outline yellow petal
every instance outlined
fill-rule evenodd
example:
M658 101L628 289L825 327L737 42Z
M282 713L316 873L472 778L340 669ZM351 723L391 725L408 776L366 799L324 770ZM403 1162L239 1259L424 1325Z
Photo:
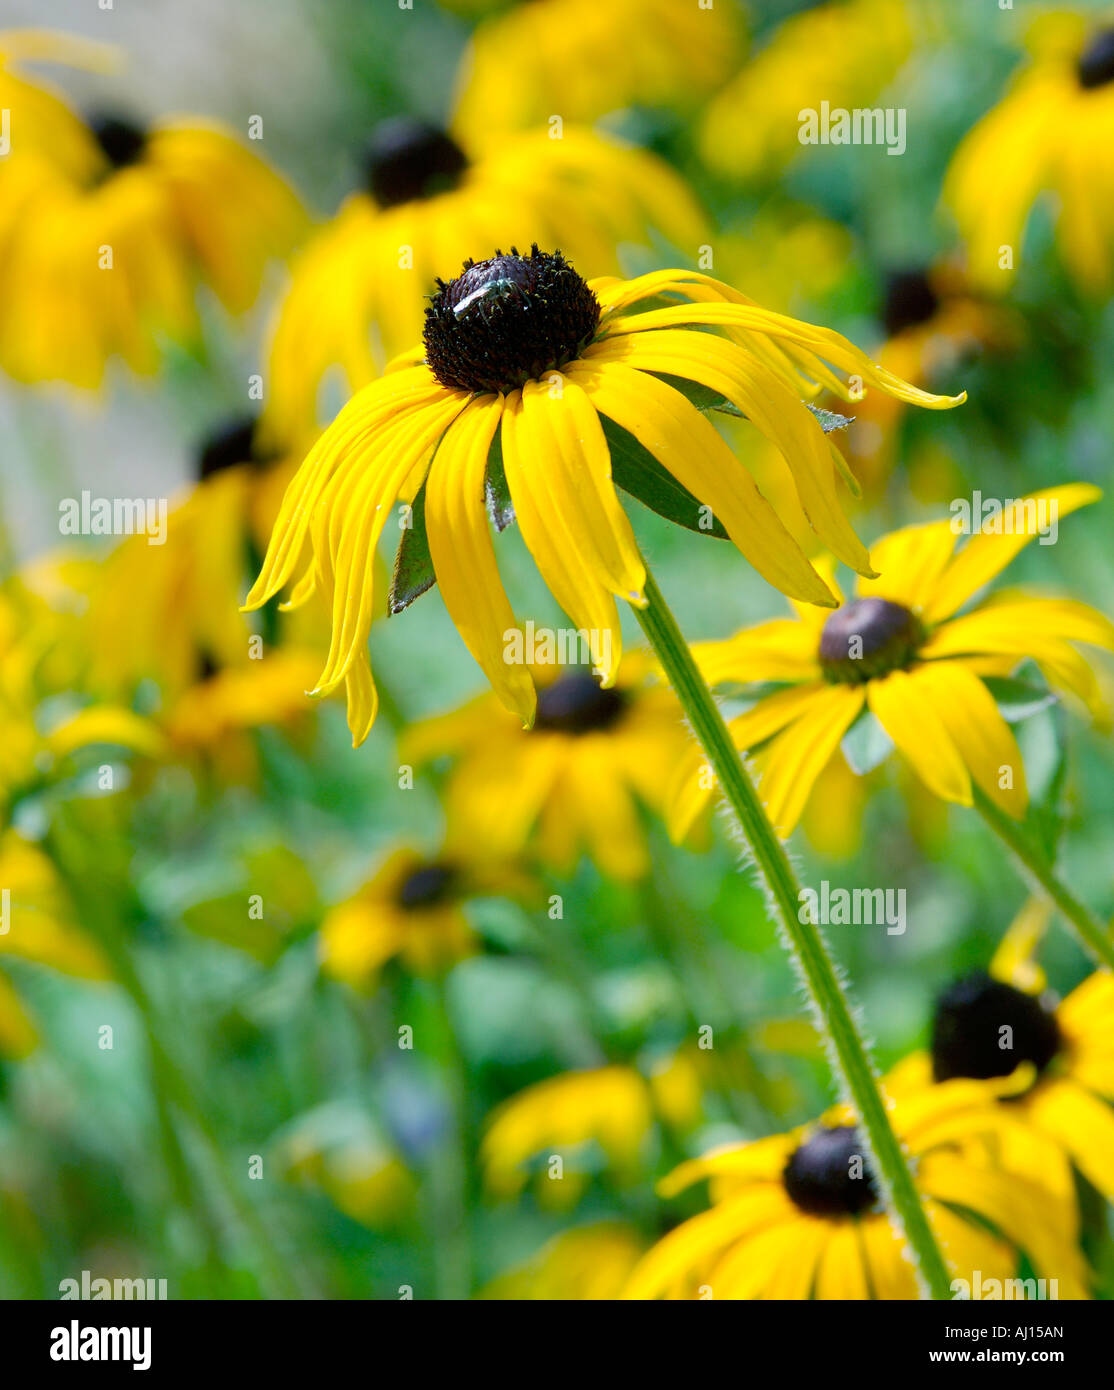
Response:
M1028 802L1024 765L1016 740L985 684L959 661L927 662L918 669L916 679L919 692L929 694L937 715L975 782L985 794L1010 816L1019 819L1024 816Z
M936 623L951 615L970 597L1004 569L1020 550L1039 534L1033 519L1039 517L1039 505L1055 503L1058 518L1062 518L1078 508L1098 500L1102 495L1100 489L1089 484L1075 484L1038 491L1016 501L999 519L1002 529L1009 525L1014 534L994 534L984 531L973 536L946 568L923 612L926 621Z
M821 606L834 607L834 600L772 508L759 493L747 471L705 417L678 392L650 375L613 363L599 368L580 363L570 369L569 376L584 388L597 409L634 435L663 466L722 522L732 540L759 573L782 592Z
M972 805L972 797L969 774L958 750L939 717L930 691L919 686L918 673L895 671L881 679L868 682L867 695L869 706L922 781L939 797L965 805Z
M528 725L533 723L536 699L533 681L526 666L508 664L506 657L507 634L518 628L499 576L485 502L485 479L489 449L501 417L503 397L484 397L472 402L446 433L430 467L426 485L426 524L432 562L442 597L453 623L503 703Z
M832 686L824 688L801 716L754 758L759 775L758 793L765 802L770 821L782 835L790 834L798 822L817 779L837 749L841 740L862 709L864 694L861 686Z
M775 374L734 345L708 334L680 331L662 331L657 333L630 335L587 349L585 361L618 362L649 372L661 372L700 383L731 401L778 449L790 469L803 510L816 533L833 554L860 573L871 574L870 557L845 516L836 486L830 445L817 419Z

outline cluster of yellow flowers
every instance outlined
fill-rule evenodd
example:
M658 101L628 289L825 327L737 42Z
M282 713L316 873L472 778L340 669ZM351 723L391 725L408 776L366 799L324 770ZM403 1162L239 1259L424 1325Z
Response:
M1114 623L1078 599L983 592L1041 529L1102 496L1089 482L1050 487L1007 504L999 525L960 544L949 519L895 530L866 546L847 514L854 496L897 465L898 422L908 407L950 411L966 398L925 389L971 345L1006 346L1018 333L1007 293L1037 196L1056 193L1064 265L1089 293L1108 286L1114 243L1109 135L1114 128L1114 33L1051 20L1034 30L1032 63L955 153L943 190L967 251L896 289L877 361L838 332L787 315L776 259L788 244L821 275L841 255L838 228L780 212L762 236L773 309L705 272L713 246L728 281L756 259L755 242L716 225L666 158L604 132L600 119L630 106L670 106L689 115L703 165L728 185L760 186L806 155L795 121L823 84L835 107L874 102L941 14L931 0L849 0L810 7L750 57L735 8L646 0L538 0L476 23L444 127L397 115L371 132L359 187L319 226L251 141L200 118L142 124L120 114L85 117L33 72L44 62L107 74L115 59L103 46L36 30L0 35L0 106L11 112L10 148L0 163L0 369L17 382L99 390L116 367L157 374L170 344L195 341L207 295L236 319L257 305L276 263L286 276L266 333L263 407L207 441L158 547L133 535L97 564L65 554L26 567L0 589L0 800L9 810L110 745L130 750L139 780L161 761L250 783L257 772L252 731L273 724L300 738L314 697L343 690L355 748L388 704L403 765L438 777L448 830L436 854L405 844L319 923L321 968L357 990L373 989L390 963L435 976L478 946L464 906L485 893L536 895L538 872L568 876L584 854L620 884L644 883L651 867L646 813L691 845L708 838L709 808L721 798L738 818L789 927L848 1101L811 1126L689 1159L659 1188L665 1198L706 1178L711 1205L648 1250L633 1226L579 1227L487 1291L493 1297L913 1298L947 1280L1014 1279L1022 1257L1064 1297L1088 1297L1074 1173L1114 1201L1114 943L1026 846L1027 769L994 690L1029 660L1070 708L1102 725L1109 717L1100 674L1082 649L1114 650ZM980 810L1075 928L1101 967L1055 1009L1019 932L1009 932L989 974L964 978L939 1001L931 1047L878 1080L820 936L784 916L796 881L781 843L803 820L810 833L857 821L865 780L892 750L936 798ZM537 1155L587 1153L621 1186L659 1131L685 1138L707 1080L700 1052L684 1051L662 1072L611 1059L528 1088L492 1116L479 1152L493 1193L517 1196ZM795 610L721 640L684 645L646 564L624 496L689 530L725 538ZM373 622L433 587L493 691L439 717L408 724L372 675ZM12 828L0 843L1 878L38 909L39 935L13 935L10 948L83 976L111 969L77 931L46 853ZM537 633L511 606L492 537L512 524L588 653L528 652ZM0 1048L21 1055L34 1045L33 1025L0 975ZM589 1178L542 1174L537 1191L569 1206ZM620 598L642 624L653 650L623 653ZM377 553L396 516L403 536L392 576ZM724 725L711 689L748 702Z

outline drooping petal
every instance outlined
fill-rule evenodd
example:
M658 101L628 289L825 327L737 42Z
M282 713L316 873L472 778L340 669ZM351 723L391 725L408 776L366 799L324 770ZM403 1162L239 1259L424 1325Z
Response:
M484 482L490 445L501 418L504 398L487 396L472 402L446 433L431 464L426 483L426 524L430 553L443 601L458 632L504 704L531 725L537 697L528 667L508 663L506 653L507 634L518 626L499 577L484 496Z
M369 449L374 443L375 435L402 417L415 419L444 396L444 391L424 366L402 371L376 382L358 394L317 441L287 487L261 570L244 603L244 612L260 608L287 583L298 562L307 535L313 511L341 458L356 449Z
M618 499L612 479L610 453L598 415L587 395L574 381L554 371L546 381L530 382L522 389L522 407L528 429L533 431L543 458L549 461L549 491L592 573L616 595L641 603L646 571L628 519Z
M583 363L570 368L569 377L585 389L597 409L635 436L698 500L708 506L725 527L734 543L760 574L787 595L826 607L835 605L831 595L744 468L706 418L677 391L653 377L615 362L599 367Z
M870 557L844 514L837 489L830 445L817 419L775 374L727 341L708 334L669 330L621 337L589 348L584 355L585 362L620 362L643 371L665 373L699 383L719 393L741 410L781 453L792 475L803 511L819 537L835 555L860 573L871 574Z
M584 538L576 534L575 524L562 509L567 497L554 491L553 476L562 472L562 461L550 434L538 431L526 416L521 391L508 395L503 413L501 435L504 467L520 531L549 589L576 626L600 641L600 651L610 650L610 663L601 680L604 687L614 685L623 643L614 599L584 556Z

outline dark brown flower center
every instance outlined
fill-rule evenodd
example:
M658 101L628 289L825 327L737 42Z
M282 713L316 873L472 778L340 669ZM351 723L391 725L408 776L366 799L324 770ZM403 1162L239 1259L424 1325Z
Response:
M908 665L924 640L924 629L918 618L907 607L875 596L851 601L833 612L825 622L821 635L819 651L821 669L829 682L854 684L871 680Z
M260 465L272 461L274 454L261 448L256 437L257 421L254 417L241 417L225 423L205 439L198 450L196 467L198 479L203 480L225 470L245 463Z
M509 391L568 363L590 342L598 326L601 311L593 292L559 252L543 253L534 245L529 256L499 253L482 263L466 262L461 275L447 284L438 279L438 290L427 309L424 336L427 362L439 382L449 389L479 393Z
M603 689L594 676L586 672L576 672L563 676L539 692L534 730L576 735L609 729L619 720L626 707L626 696L618 689Z
M978 971L955 982L938 1000L933 1020L931 1048L935 1080L942 1081L962 1076L982 1080L1010 1075L1022 1061L1032 1063L1040 1073L1062 1048L1063 1039L1056 1017L1036 998Z
M451 865L436 862L419 866L410 873L397 889L396 900L398 905L408 911L418 911L439 906L452 897L458 880L458 871Z
M1097 32L1077 59L1077 76L1080 87L1086 90L1097 88L1114 81L1114 27L1107 27Z
M456 187L468 166L467 158L457 144L441 129L404 117L385 121L375 129L365 151L363 168L366 188L380 206L386 208L435 196Z
M887 334L893 336L908 328L917 326L931 320L938 307L938 297L926 273L918 268L891 273L887 281L882 317Z
M878 1193L866 1162L864 1151L856 1128L852 1126L820 1127L793 1152L783 1171L782 1179L786 1192L799 1209L811 1215L831 1217L855 1215L875 1205L878 1200Z
M113 169L121 169L137 163L142 157L147 143L147 132L137 124L127 119L113 115L106 114L95 116L89 120L89 128L106 159Z

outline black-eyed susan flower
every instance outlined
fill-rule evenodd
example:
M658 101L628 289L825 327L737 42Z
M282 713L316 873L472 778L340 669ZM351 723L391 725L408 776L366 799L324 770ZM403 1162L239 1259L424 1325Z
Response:
M302 230L304 215L291 190L261 159L231 133L208 122L188 118L145 126L117 113L105 111L84 122L62 119L56 98L39 93L32 99L25 83L12 93L11 121L20 133L46 121L46 134L16 138L0 172L3 212L0 216L0 367L21 382L64 380L82 388L97 388L109 360L119 356L137 374L157 371L164 339L186 341L197 332L196 286L206 284L230 313L241 314L255 302L268 260L288 254ZM61 123L68 133L64 160L54 158L50 135Z
M561 246L572 260L602 275L618 270L617 245L661 240L694 253L708 236L702 216L682 180L655 155L582 128L569 127L555 140L543 129L495 137L484 121L476 133L455 135L407 118L395 118L375 129L365 154L365 189L352 194L294 262L290 288L276 316L270 351L270 378L265 420L274 436L288 443L303 440L322 418L321 391L331 372L339 374L347 395L367 384L418 338L438 270L460 264L473 248L534 241Z
M913 27L905 0L832 0L793 16L779 26L768 43L743 64L737 76L710 101L700 132L700 153L708 167L730 177L751 181L770 178L808 147L802 140L802 121L810 111L819 124L822 101L830 112L849 113L857 108L870 108L904 63L912 47Z
M420 764L447 754L454 760L444 795L451 835L486 846L490 852L512 858L532 846L540 862L560 873L571 873L582 850L605 872L626 881L639 877L650 867L640 807L662 815L664 787L688 741L677 703L666 686L648 683L646 664L636 654L625 660L615 684L605 690L587 667L534 667L539 692L535 720L529 729L489 693L448 714L412 726L403 737L399 752L405 761Z
M839 334L763 310L735 291L704 275L671 269L628 281L584 281L561 255L535 248L528 256L500 253L441 285L427 310L424 344L352 400L314 446L287 491L260 575L247 598L248 609L261 607L300 571L290 602L295 606L316 591L332 606L334 640L316 692L347 684L350 726L357 745L368 734L377 706L365 642L375 606L374 558L391 506L400 495L420 502L432 569L451 617L501 699L529 725L535 714L536 693L528 668L505 661L506 637L517 626L498 576L488 522L505 525L511 513L559 605L607 656L601 684L614 686L622 650L615 595L642 605L646 569L616 491L616 456L638 459L617 480L691 527L718 525L767 580L794 598L830 607L834 598L707 418L678 387L690 382L730 402L776 443L791 467L803 507L824 543L856 569L871 574L869 556L842 513L836 482L839 454L801 397L820 385L848 394L831 363L876 387L934 409L961 401L920 392L881 370Z
M978 355L1006 353L1022 344L1025 330L1019 318L1003 305L991 301L973 285L959 266L947 261L926 267L912 266L892 271L887 277L877 313L886 336L876 354L878 362L899 377L927 389L948 378L967 360ZM892 398L875 392L854 407L854 420L844 436L846 455L865 493L869 495L888 478L898 454L898 427L905 413L901 404Z
M503 1273L481 1290L479 1297L486 1300L577 1301L616 1300L647 1244L635 1228L619 1221L600 1221L574 1227L552 1238L526 1262Z
M612 0L604 6L592 0L536 0L480 22L461 63L454 126L462 131L490 128L500 131L544 124L556 115L569 122L588 121L630 106L687 108L729 76L741 50L739 12L733 5L676 4L674 0Z
M396 958L411 972L434 974L476 950L476 939L462 907L466 899L478 891L476 871L447 853L433 856L402 846L387 856L372 877L352 896L329 911L322 922L319 938L322 970L360 989L374 984L385 964Z
M14 581L0 595L0 716L5 732L0 745L0 822L5 824L11 803L30 792L79 772L81 763L90 763L94 750L120 749L148 756L161 755L166 744L155 724L122 705L90 700L71 685L73 661L73 627L65 614L56 613L32 590Z
M974 128L957 149L945 180L944 199L954 214L966 246L971 277L992 293L1007 290L1021 261L1027 224L1037 201L1047 195L1056 207L1056 235L1065 266L1083 290L1095 293L1109 290L1114 254L1114 165L1110 153L1114 121L1114 26L1094 28L1083 15L1060 13L1042 16L1031 30L1032 62L1019 73L1006 96Z
M234 692L245 697L263 653L261 640L235 611L247 587L251 568L263 552L285 489L295 469L296 458L276 454L260 443L257 420L246 418L226 422L200 442L194 454L195 485L172 500L157 538L140 533L121 540L90 576L83 639L91 658L91 684L129 698L141 680L156 681L166 707L219 672L243 672ZM281 639L302 652L324 641L328 618L316 604L300 610L301 617L283 619ZM131 636L126 644L116 639L125 628ZM267 679L255 684L261 696Z
M981 1079L1012 1078L1000 1102L1024 1128L1011 1134L1009 1147L999 1161L1030 1180L1042 1175L1070 1207L1076 1200L1069 1167L1073 1166L1110 1201L1114 1201L1114 978L1108 970L1096 970L1057 1004L1030 953L1046 916L1039 904L1029 904L1007 934L988 971L972 972L953 982L938 998L933 1016L930 1049L912 1054L893 1071L894 1093L911 1094L960 1076Z
M1077 483L1033 494L1004 508L1001 524L976 535L956 551L957 533L950 521L906 528L881 539L872 550L882 577L858 581L855 595L830 615L799 605L797 620L778 619L746 630L723 642L702 644L695 651L709 682L771 682L781 686L729 724L737 746L755 754L760 790L772 822L786 835L796 826L818 777L840 752L841 740L867 710L929 789L944 800L971 806L974 786L1010 817L1021 818L1028 803L1024 766L1014 737L983 678L1009 675L1027 658L1035 661L1052 687L1080 699L1097 715L1104 709L1096 673L1076 647L1080 643L1114 651L1114 624L1091 607L1073 600L1007 595L984 599L963 614L959 611L1039 533L1039 506L1055 505L1059 519L1102 495L1094 486ZM669 816L673 834L681 837L715 792L706 766L693 760L677 773Z
M616 1064L600 1068L568 1072L531 1086L502 1103L491 1116L481 1142L480 1155L486 1185L496 1197L513 1198L527 1186L533 1173L539 1204L565 1209L577 1203L594 1172L607 1172L619 1183L629 1183L637 1173L642 1149L649 1136L653 1117L652 1095L645 1080L635 1068Z
M893 1222L881 1208L865 1148L845 1109L828 1113L819 1124L719 1151L684 1164L658 1186L669 1197L702 1179L709 1179L710 1209L678 1226L648 1252L634 1272L623 1295L628 1298L904 1300L918 1298L917 1282ZM1060 1224L1060 1203L1040 1185L996 1169L964 1150L963 1137L995 1136L1013 1125L981 1083L954 1081L891 1105L892 1123L916 1162L915 1180L951 1275L970 1284L976 1270L983 1281L1015 1278L1023 1252L1043 1278L1056 1281L1060 1298L1087 1298L1086 1274L1081 1256Z

